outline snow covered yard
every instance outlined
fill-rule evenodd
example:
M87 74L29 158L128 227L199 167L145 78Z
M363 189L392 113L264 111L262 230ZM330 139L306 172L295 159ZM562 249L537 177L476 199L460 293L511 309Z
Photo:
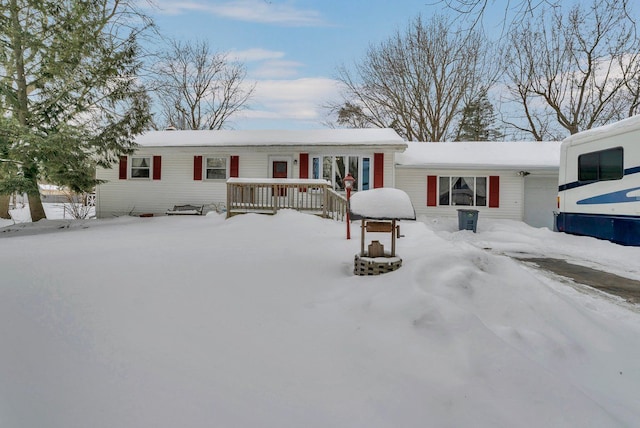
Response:
M199 217L123 218L72 223L40 222L13 232L0 233L0 426L17 427L464 427L619 427L640 425L640 364L640 312L636 306L569 287L504 255L519 253L563 257L640 280L640 248L627 248L589 238L568 236L514 222L479 220L478 233L457 231L453 219L433 219L400 223L405 237L398 241L398 254L404 259L401 270L376 277L353 276L353 255L359 251L359 227L354 223L352 240L346 241L344 224L284 210L275 216L243 215L227 220L218 215Z

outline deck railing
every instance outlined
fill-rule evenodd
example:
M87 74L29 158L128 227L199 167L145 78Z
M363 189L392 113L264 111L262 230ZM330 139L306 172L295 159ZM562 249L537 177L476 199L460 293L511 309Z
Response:
M343 221L346 214L346 198L332 190L329 183L325 180L311 179L260 179L230 178L227 182L227 217L242 213L265 213L274 214L280 209L293 209Z
M323 217L327 218L331 218L338 221L344 221L346 217L347 207L347 201L346 197L338 193L329 187L325 188L324 206Z

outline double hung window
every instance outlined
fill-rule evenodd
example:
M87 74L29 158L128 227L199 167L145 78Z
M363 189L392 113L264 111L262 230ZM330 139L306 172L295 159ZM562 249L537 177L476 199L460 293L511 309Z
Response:
M487 177L473 177L439 176L439 205L444 206L452 205L453 206L487 206Z
M131 157L131 178L150 178L151 164L151 157Z
M210 180L227 179L227 157L207 157L205 165L206 165L206 179Z

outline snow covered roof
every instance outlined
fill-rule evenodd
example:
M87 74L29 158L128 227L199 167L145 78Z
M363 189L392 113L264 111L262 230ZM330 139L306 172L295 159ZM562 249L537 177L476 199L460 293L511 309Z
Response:
M561 142L439 142L435 143L415 142L410 142L406 151L395 155L396 164L401 167L430 167L458 169L479 168L506 169L559 169Z
M608 137L638 130L640 130L640 114L632 117L613 123L577 133L566 138L563 142L570 144L578 144L600 138Z
M404 191L393 188L379 188L370 190L356 192L350 199L350 211L352 219L366 218L370 219L387 220L395 219L398 220L416 220L415 211L409 197Z
M300 145L322 145L326 146L339 145L374 146L380 145L395 146L399 149L404 149L407 143L392 129L322 129L320 130L197 130L175 131L150 131L138 136L135 141L141 146L153 147L220 146L267 146Z

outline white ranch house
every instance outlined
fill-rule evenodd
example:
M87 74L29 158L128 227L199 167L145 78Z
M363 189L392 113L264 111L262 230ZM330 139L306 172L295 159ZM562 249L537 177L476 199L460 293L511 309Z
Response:
M229 205L227 186L252 186L251 191L242 193L240 201L246 206L261 198L259 190L268 188L271 196L281 196L275 199L308 199L316 191L323 192L322 185L327 187L327 193L344 193L342 178L348 173L356 178L355 191L386 187L394 187L405 191L410 197L418 215L439 216L455 216L458 207L479 209L481 217L502 218L526 221L530 225L552 227L557 191L559 156L559 143L487 142L461 143L407 143L391 129L327 129L323 130L215 131L149 131L135 139L139 146L133 155L120 157L120 162L110 169L98 168L97 179L106 181L96 187L96 216L102 218L125 215L163 215L175 205L192 205L213 208ZM233 197L237 196L238 190L234 188Z
M157 215L176 205L190 204L195 205L225 204L227 200L227 181L231 178L251 179L273 185L277 179L292 186L295 185L284 180L327 180L335 191L344 191L342 179L347 172L356 178L356 190L395 186L394 155L406 149L407 145L392 129L338 129L337 130L271 131L157 131L145 133L136 139L139 147L133 155L121 157L119 164L110 169L97 169L97 179L107 181L96 188L96 215L100 218L130 214L135 215L146 213Z

